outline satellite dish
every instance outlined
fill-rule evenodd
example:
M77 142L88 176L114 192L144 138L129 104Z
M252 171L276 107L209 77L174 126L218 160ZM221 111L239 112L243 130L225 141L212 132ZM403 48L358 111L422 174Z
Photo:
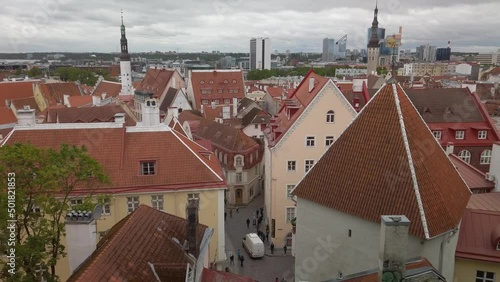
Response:
M99 220L102 214L102 212L103 208L101 204L97 204L94 208L92 212L94 220Z

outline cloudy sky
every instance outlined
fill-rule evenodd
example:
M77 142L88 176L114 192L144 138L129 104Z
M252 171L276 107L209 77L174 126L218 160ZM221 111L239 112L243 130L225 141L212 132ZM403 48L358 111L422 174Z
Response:
M181 52L191 52L219 50L223 52L248 52L250 37L271 37L273 49L283 52L287 50L313 52L321 52L322 39L326 37L340 38L346 33L348 37L347 49L366 48L367 29L371 24L375 1L359 0L342 1L322 0L189 0L176 1L144 0L107 0L18 0L14 1L0 0L0 52L34 52L38 51L77 52L115 52L119 50L120 24L120 8L123 10L130 52L177 50ZM403 26L403 49L413 49L420 44L429 44L444 48L450 39L453 51L468 51L491 52L500 48L500 0L378 0L380 26L386 28L386 35L398 32L398 26Z

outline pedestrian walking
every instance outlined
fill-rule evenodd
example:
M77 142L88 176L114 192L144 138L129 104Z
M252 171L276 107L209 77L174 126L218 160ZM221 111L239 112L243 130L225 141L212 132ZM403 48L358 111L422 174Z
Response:
M232 218L232 209L230 209L230 218Z
M243 263L245 259L244 260L244 256L240 256L241 267L243 267Z
M224 220L226 220L227 216L227 212L225 212L224 215Z
M260 210L260 214L263 215L263 208L261 206Z
M268 240L269 236L269 232L266 232L265 239L266 237L266 242L270 241Z
M246 222L247 224L247 230L249 227L250 221L251 220L247 218Z
M274 244L272 241L270 246L271 254L274 254Z
M257 209L256 212L256 216L259 217L259 209Z
M256 226L256 220L254 216L253 222L253 226Z
M236 207L236 213L239 213L239 207Z
M234 256L231 252L230 257L230 265L234 265Z
M239 260L241 256L240 251L240 249L238 249L237 252L238 260Z
M287 251L287 245L285 244L283 248L284 252L284 255L286 255Z

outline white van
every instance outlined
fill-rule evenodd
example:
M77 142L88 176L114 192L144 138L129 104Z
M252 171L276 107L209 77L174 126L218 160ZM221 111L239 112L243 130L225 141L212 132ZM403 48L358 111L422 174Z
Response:
M263 242L256 233L249 233L243 238L242 243L244 249L246 250L250 257L255 258L260 258L264 256L264 244Z

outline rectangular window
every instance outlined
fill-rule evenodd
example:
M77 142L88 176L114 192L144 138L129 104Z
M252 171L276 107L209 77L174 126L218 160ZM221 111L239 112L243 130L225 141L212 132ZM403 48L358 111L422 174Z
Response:
M242 166L243 164L243 158L239 156L240 157L236 157L235 163L236 161L236 166Z
M223 93L223 89L218 89L218 93L221 94ZM226 100L228 100L227 98Z
M230 89L227 91L231 94L234 92L232 91L234 90Z
M295 218L295 207L287 207L286 210L286 223L290 223L293 218Z
M437 140L441 140L441 133L442 135L441 131L432 131L432 132L434 136Z
M215 99L213 100L214 104L219 104L219 99Z
M296 161L288 161L287 164L287 170L290 171L296 171Z
M156 163L153 161L148 161L146 162L141 162L141 175L155 175L156 173Z
M230 99L224 99L224 103L226 104L230 104ZM222 92L223 91L219 92L222 93Z
M241 183L242 181L242 173L240 172L236 172L236 183Z
M476 271L476 282L494 282L495 280L495 274L494 272L478 271L480 270Z
M163 210L163 195L152 195L151 198L151 203L152 207L159 210Z
M256 124L254 125L255 129L258 129L258 126L260 125Z
M305 170L306 174L314 165L314 162L316 161L313 160L305 160Z
M479 131L478 132L478 139L486 139L487 137L487 131L485 130L481 130Z
M315 137L313 136L307 136L306 139L306 147L314 147L315 145Z
M104 199L102 207L102 214L105 215L109 215L111 214L110 207L110 199Z
M188 193L188 200L195 199L199 199L199 193Z
M70 200L70 206L73 207L78 206L76 205L81 205L83 202L83 200L81 199L74 199Z
M454 137L458 140L463 140L464 138L464 131L456 131L456 137Z
M334 136L326 136L325 139L325 146L327 147L331 145L332 143L333 145L334 140Z
M296 185L287 185L286 187L286 191L287 199L292 199L291 191L292 191L295 186Z
M202 104L207 105L208 104L208 100L202 100Z
M130 213L136 210L139 206L139 197L137 196L133 197L127 197L127 203L128 213Z

